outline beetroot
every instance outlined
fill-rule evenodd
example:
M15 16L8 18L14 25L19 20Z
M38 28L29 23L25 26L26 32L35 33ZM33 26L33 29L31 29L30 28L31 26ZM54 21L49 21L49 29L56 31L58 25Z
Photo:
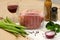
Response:
M49 39L55 38L54 37L56 33L53 31L49 31L45 33L46 37Z

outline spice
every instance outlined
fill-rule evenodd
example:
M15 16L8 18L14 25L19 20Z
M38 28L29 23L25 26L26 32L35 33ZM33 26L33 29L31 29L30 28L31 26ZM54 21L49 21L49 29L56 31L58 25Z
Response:
M33 30L32 32L28 32L31 34L35 33L34 32Z
M55 7L52 7L50 16L51 18L50 17L51 21L57 21L57 9L59 8Z
M50 20L50 12L52 5L52 1L50 0L46 0L44 4L44 9L45 13L44 11L45 15L45 20L48 21Z
M40 32L38 31L36 31L35 36Z

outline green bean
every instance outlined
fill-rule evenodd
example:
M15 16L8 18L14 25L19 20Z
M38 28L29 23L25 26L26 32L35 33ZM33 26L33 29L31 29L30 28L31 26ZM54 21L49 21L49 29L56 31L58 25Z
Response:
M20 25L17 25L8 18L7 18L3 20L0 20L0 28L4 29L5 30L14 34L21 34L22 36L29 35L23 30L26 28Z
M5 23L9 23L5 18L4 21Z
M21 33L25 33L23 31L19 30L18 30L14 28L3 26L3 29L7 31L15 33L17 32L22 35L24 35ZM7 29L8 29L9 30L7 30ZM13 31L12 32L12 30L13 30Z
M7 31L13 33L19 34L20 33L14 30L8 29L4 29Z
M25 27L17 25L14 23L13 22L12 20L11 22L11 18L10 20L7 16L6 19L3 20L7 23L4 24L10 25L15 27L19 29L22 29L20 28L25 29ZM9 23L10 23L11 24L9 24ZM13 24L12 25L12 23L13 23Z
M17 32L19 31L13 30L13 29L9 27L4 25L0 25L0 29L1 28L7 31L14 32L14 31Z
M4 23L3 21L4 24L8 26L12 26L20 29L23 28L21 29L25 29L25 27L18 25L14 24Z
M12 20L7 17L6 18L6 19L9 23L14 24L15 24Z
M24 34L24 31L20 29L18 29L12 26L7 26L2 22L0 25L1 26L4 28L4 27L17 31L21 33L23 32Z

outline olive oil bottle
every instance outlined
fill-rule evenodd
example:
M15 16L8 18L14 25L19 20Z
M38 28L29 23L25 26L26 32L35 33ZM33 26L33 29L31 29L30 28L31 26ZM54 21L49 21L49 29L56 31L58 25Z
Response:
M45 0L44 5L44 9L45 17L45 21L49 21L50 20L50 16L51 12L50 12L52 5L52 1L50 0Z

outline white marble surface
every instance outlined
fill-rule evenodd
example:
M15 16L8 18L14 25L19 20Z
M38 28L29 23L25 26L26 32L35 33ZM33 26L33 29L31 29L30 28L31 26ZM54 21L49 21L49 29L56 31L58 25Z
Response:
M48 31L45 27L46 24L47 22L44 21L44 27L42 29L37 29L37 30L27 30L28 33L29 33L28 37L30 37L31 38L31 40L60 40L60 33L57 33L57 35L53 39L48 39L46 38L45 33L46 31ZM54 23L60 24L60 21L54 22ZM28 32L33 32L34 31L34 33L31 34L31 33ZM40 32L36 34L37 31ZM36 35L35 34L36 34Z
M28 35L29 38L31 38L31 40L60 40L60 33L59 33L52 39L47 39L45 35L45 32L40 30L28 30L31 31L29 32L34 31L34 33ZM36 34L36 37L35 35L36 31L38 31L40 32Z

